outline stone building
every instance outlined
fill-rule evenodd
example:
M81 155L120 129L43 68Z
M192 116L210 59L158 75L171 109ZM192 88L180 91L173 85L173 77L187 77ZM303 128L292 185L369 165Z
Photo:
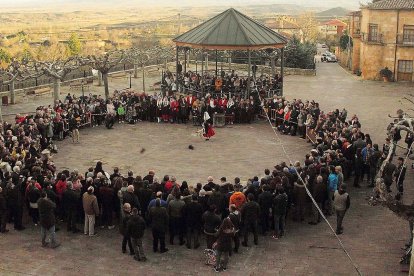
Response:
M352 69L355 73L360 72L363 78L369 80L377 80L381 79L380 70L386 67L393 72L394 81L413 81L414 43L414 0L381 0L361 7L360 11L352 12L350 23L350 33L353 39L352 62Z
M341 36L346 28L347 26L348 25L344 22L338 19L333 19L326 22L321 23L318 27L318 31L322 34L326 35L326 36L330 35Z
M265 26L266 26L274 31L279 33L283 35L288 38L292 38L294 36L303 42L303 31L296 21L296 19L290 16L283 15L279 15L276 19L268 20L265 22Z

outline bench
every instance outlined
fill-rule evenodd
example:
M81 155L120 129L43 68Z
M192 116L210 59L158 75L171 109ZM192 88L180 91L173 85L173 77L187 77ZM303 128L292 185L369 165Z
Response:
M130 76L126 76L128 75L124 72L117 72L119 73L114 73L109 75L111 78L116 79L128 78Z
M82 85L84 87L83 88L88 90L89 92L89 84L83 83L85 84L83 84L80 82L75 82L70 84L70 88L68 89L72 90L76 90L80 91L82 89Z
M34 93L34 96L38 97L39 95L39 97L44 95L52 93L51 92L51 88L49 87L45 87L43 88L35 89L33 95Z

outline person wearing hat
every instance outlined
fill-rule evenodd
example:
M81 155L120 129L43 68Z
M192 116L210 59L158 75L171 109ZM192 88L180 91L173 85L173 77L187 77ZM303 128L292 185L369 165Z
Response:
M336 234L339 234L338 235L343 233L343 230L342 223L347 210L349 209L350 205L350 199L349 195L346 191L346 185L342 184L339 189L339 190L335 191L334 198L334 205L336 213L337 219L337 223Z
M85 212L85 216L84 233L85 235L94 236L96 235L94 231L95 223L96 216L99 216L99 209L97 199L95 195L94 194L94 187L92 186L91 185L83 195L82 199L84 212Z

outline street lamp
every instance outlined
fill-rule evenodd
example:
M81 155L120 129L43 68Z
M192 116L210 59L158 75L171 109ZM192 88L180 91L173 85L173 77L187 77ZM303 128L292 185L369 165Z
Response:
M129 87L131 90L132 86L132 71L130 71L129 74L130 74L129 81Z

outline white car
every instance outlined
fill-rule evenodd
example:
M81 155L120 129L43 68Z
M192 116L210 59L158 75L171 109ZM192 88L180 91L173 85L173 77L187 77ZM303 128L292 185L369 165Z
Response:
M326 62L337 62L337 59L335 55L331 53L328 54L327 52L326 57L326 59L325 57Z

